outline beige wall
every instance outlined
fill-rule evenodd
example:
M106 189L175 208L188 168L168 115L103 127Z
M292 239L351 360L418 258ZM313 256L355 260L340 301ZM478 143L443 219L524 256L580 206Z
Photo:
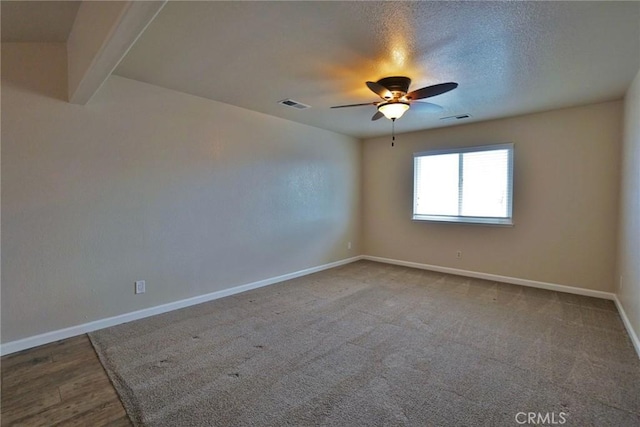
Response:
M393 148L389 136L363 141L363 252L368 255L604 291L613 291L615 280L616 236L622 103L618 101L491 121L399 135ZM502 227L416 222L411 221L413 181L412 153L435 148L493 144L511 142L515 143L513 227ZM462 259L456 259L456 250L462 250Z
M621 281L618 291L618 297L635 331L636 335L640 337L640 70L625 97L624 124L624 140L622 154L622 168L619 248L619 273Z
M393 149L388 136L360 142L352 138L118 77L110 78L88 106L70 105L67 99L65 44L2 44L2 343L207 293L365 253L377 256L606 291L615 290L616 233L623 103L611 102L494 121L400 135ZM514 228L411 222L412 153L436 147L477 145L503 142L515 142ZM640 80L638 76L626 99L624 174L620 237L620 274L625 277L619 295L635 327L640 330L640 292L638 220ZM147 294L133 296L133 280L147 279ZM455 260L455 251L463 250L463 258Z
M359 254L359 203L361 142L349 137L119 77L111 77L86 107L66 103L65 45L2 44L2 342L6 342L313 267ZM147 294L134 296L133 284L136 279L147 280ZM353 249L347 250L347 241L353 241Z

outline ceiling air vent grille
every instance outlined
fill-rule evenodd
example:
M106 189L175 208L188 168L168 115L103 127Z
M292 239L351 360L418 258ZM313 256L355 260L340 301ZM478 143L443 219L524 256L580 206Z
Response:
M466 119L472 117L468 114L459 114L461 115L457 115L445 117L440 118L440 120L461 120Z
M279 103L279 104L293 108L301 110L305 109L310 108L310 106L296 101L291 99L285 99L277 102Z

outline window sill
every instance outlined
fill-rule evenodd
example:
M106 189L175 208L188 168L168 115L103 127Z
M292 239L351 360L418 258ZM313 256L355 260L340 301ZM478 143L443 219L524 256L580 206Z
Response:
M510 227L514 226L512 218L501 218L479 217L468 217L446 216L424 215L413 215L412 221L426 222L449 223L476 225L484 225L493 226Z

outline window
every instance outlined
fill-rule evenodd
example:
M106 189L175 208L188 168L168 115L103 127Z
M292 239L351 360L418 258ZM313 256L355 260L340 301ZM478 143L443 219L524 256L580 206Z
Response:
M488 146L428 151L414 154L414 196L413 219L418 220L466 223L512 225L512 196L513 144L500 144Z

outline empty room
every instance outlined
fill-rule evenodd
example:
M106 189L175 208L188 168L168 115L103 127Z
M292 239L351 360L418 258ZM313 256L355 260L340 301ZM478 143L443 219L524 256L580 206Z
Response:
M1 150L0 425L5 426L640 426L640 1L495 2L430 1L1 1Z

